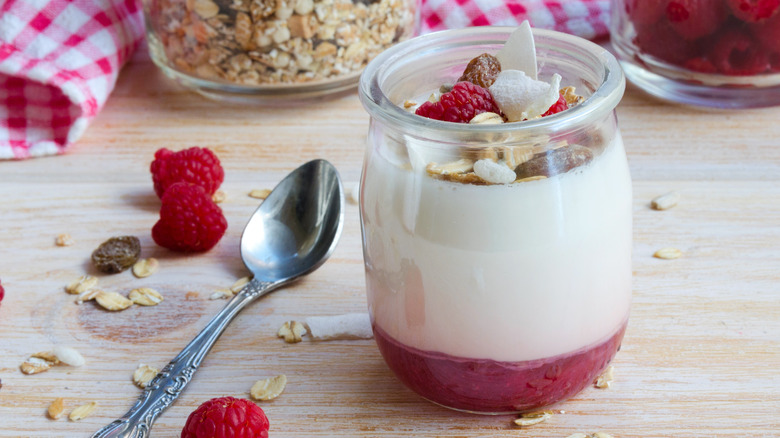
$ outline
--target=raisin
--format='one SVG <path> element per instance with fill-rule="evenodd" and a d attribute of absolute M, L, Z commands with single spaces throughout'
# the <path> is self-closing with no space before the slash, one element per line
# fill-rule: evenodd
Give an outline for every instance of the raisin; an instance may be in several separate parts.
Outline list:
<path fill-rule="evenodd" d="M 473 83 L 482 87 L 487 88 L 491 86 L 501 71 L 500 61 L 495 56 L 485 53 L 472 59 L 467 66 L 462 75 L 457 82 L 466 81 Z"/>
<path fill-rule="evenodd" d="M 134 236 L 121 236 L 119 237 L 113 237 L 101 244 L 92 254 L 92 261 L 94 265 L 99 271 L 107 273 L 118 273 L 132 266 L 139 258 L 141 251 L 140 242 L 138 238 Z"/>
<path fill-rule="evenodd" d="M 519 165 L 515 170 L 519 179 L 536 176 L 543 176 L 550 177 L 558 174 L 565 173 L 575 168 L 589 163 L 593 158 L 593 152 L 587 147 L 575 145 L 571 145 L 538 154 L 530 160 Z"/>

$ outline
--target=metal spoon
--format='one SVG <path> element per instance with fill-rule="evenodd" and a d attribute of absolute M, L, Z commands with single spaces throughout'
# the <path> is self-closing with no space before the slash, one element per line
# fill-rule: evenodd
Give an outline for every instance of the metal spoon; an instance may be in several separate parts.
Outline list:
<path fill-rule="evenodd" d="M 246 267 L 254 274 L 254 278 L 239 292 L 225 306 L 208 324 L 147 386 L 133 407 L 123 416 L 96 432 L 92 437 L 147 437 L 156 418 L 175 401 L 190 381 L 203 359 L 230 322 L 243 308 L 256 299 L 311 272 L 321 266 L 334 250 L 342 229 L 344 210 L 344 193 L 337 171 L 326 160 L 314 160 L 303 165 L 283 179 L 254 213 L 244 229 L 241 240 L 241 256 Z"/>

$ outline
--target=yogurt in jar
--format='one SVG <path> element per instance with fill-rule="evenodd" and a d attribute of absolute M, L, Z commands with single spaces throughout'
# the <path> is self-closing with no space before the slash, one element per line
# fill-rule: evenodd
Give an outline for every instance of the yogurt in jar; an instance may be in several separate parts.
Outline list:
<path fill-rule="evenodd" d="M 632 187 L 623 143 L 613 113 L 625 82 L 614 58 L 596 45 L 553 32 L 538 32 L 542 36 L 538 77 L 552 79 L 549 86 L 537 79 L 537 71 L 505 76 L 536 94 L 536 98 L 505 96 L 496 99 L 500 112 L 489 115 L 489 98 L 474 115 L 467 106 L 448 113 L 448 104 L 484 94 L 459 80 L 450 93 L 405 113 L 386 107 L 388 100 L 400 106 L 409 95 L 418 96 L 426 91 L 414 81 L 435 84 L 447 75 L 429 72 L 416 74 L 438 44 L 446 72 L 464 65 L 459 50 L 473 58 L 476 50 L 462 42 L 473 37 L 475 47 L 484 47 L 489 34 L 503 32 L 484 28 L 426 36 L 416 46 L 414 40 L 387 53 L 386 65 L 369 66 L 360 95 L 373 118 L 364 163 L 360 202 L 368 299 L 375 339 L 387 364 L 401 381 L 423 397 L 447 407 L 481 413 L 527 412 L 566 399 L 593 381 L 619 350 L 631 307 Z M 559 83 L 584 86 L 587 99 L 572 99 Z M 517 89 L 513 85 L 485 85 L 492 95 Z M 505 122 L 494 126 L 469 127 L 477 119 Z M 500 84 L 504 73 L 480 75 L 474 84 L 493 77 Z M 518 105 L 510 115 L 507 104 Z M 487 69 L 496 63 L 481 61 Z"/>

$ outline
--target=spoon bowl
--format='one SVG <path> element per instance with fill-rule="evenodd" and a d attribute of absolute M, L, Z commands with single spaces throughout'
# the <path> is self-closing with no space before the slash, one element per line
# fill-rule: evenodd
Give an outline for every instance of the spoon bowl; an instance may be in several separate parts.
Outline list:
<path fill-rule="evenodd" d="M 244 229 L 241 240 L 241 256 L 247 268 L 261 281 L 284 284 L 294 280 L 318 268 L 331 254 L 342 228 L 344 197 L 337 172 L 331 164 L 324 160 L 315 160 L 305 164 L 282 180 L 255 212 Z"/>
<path fill-rule="evenodd" d="M 282 180 L 252 215 L 242 234 L 240 252 L 245 265 L 254 275 L 251 281 L 227 303 L 224 307 L 192 341 L 148 384 L 136 403 L 125 415 L 93 434 L 93 438 L 122 437 L 147 438 L 156 418 L 175 401 L 190 381 L 205 356 L 234 317 L 252 301 L 315 270 L 325 262 L 335 248 L 343 226 L 344 206 L 344 192 L 336 169 L 325 160 L 313 160 L 301 166 Z"/>

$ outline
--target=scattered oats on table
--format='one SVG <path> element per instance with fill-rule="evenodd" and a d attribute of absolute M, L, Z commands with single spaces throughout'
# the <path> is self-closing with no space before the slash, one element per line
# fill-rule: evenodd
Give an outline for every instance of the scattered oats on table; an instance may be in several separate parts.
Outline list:
<path fill-rule="evenodd" d="M 90 415 L 94 411 L 97 406 L 97 402 L 91 402 L 80 406 L 74 409 L 69 415 L 69 419 L 72 421 L 78 421 L 83 419 Z"/>
<path fill-rule="evenodd" d="M 301 342 L 302 338 L 307 332 L 305 326 L 301 323 L 297 321 L 287 321 L 281 326 L 277 332 L 277 337 L 284 338 L 286 343 L 296 343 Z"/>
<path fill-rule="evenodd" d="M 598 388 L 602 389 L 606 389 L 610 387 L 612 382 L 614 378 L 614 367 L 611 365 L 609 365 L 602 374 L 598 376 L 594 384 Z"/>
<path fill-rule="evenodd" d="M 145 364 L 139 364 L 139 365 L 133 374 L 133 382 L 139 387 L 143 389 L 147 387 L 148 383 L 159 373 L 159 370 L 153 367 L 149 366 Z"/>
<path fill-rule="evenodd" d="M 88 275 L 84 275 L 75 280 L 69 284 L 65 288 L 66 292 L 73 294 L 80 294 L 84 292 L 92 289 L 97 286 L 98 282 L 98 278 Z"/>
<path fill-rule="evenodd" d="M 132 272 L 136 277 L 141 278 L 145 278 L 150 276 L 158 270 L 159 266 L 159 262 L 156 258 L 150 257 L 151 258 L 142 259 L 138 260 L 132 267 Z"/>
<path fill-rule="evenodd" d="M 653 255 L 653 257 L 666 260 L 671 260 L 679 258 L 682 256 L 682 251 L 676 248 L 671 247 L 668 247 L 657 250 Z"/>
<path fill-rule="evenodd" d="M 547 420 L 553 416 L 553 412 L 549 410 L 534 412 L 520 414 L 520 417 L 514 420 L 514 424 L 523 427 L 531 426 L 543 422 Z"/>
<path fill-rule="evenodd" d="M 260 401 L 264 401 L 271 400 L 279 396 L 284 391 L 287 381 L 285 374 L 281 374 L 274 377 L 256 381 L 250 390 L 250 394 L 253 400 Z"/>
<path fill-rule="evenodd" d="M 250 191 L 248 195 L 253 198 L 265 200 L 271 192 L 271 190 L 267 189 L 255 189 Z"/>
<path fill-rule="evenodd" d="M 60 419 L 64 412 L 64 400 L 61 396 L 52 402 L 47 409 L 47 413 L 49 418 L 55 420 Z"/>
<path fill-rule="evenodd" d="M 56 245 L 61 247 L 68 246 L 75 244 L 75 241 L 69 234 L 65 233 L 64 234 L 60 234 L 56 237 L 55 242 Z"/>

